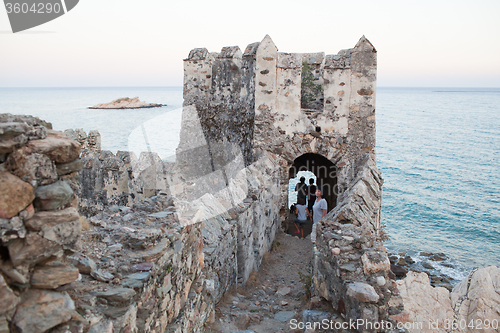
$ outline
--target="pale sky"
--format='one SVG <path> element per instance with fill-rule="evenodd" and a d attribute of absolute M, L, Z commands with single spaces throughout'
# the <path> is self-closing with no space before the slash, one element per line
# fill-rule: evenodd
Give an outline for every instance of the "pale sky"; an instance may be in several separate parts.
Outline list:
<path fill-rule="evenodd" d="M 364 34 L 378 50 L 378 86 L 439 87 L 500 87 L 500 0 L 410 1 L 406 0 L 388 1 L 381 0 L 353 1 L 283 1 L 261 0 L 250 1 L 202 0 L 181 1 L 149 0 L 80 0 L 77 6 L 65 15 L 45 24 L 20 33 L 12 34 L 5 7 L 0 8 L 0 87 L 71 87 L 94 86 L 181 86 L 183 78 L 183 60 L 192 48 L 205 47 L 212 52 L 218 52 L 224 46 L 238 45 L 242 50 L 250 43 L 262 40 L 265 35 L 269 34 L 281 52 L 324 52 L 335 55 L 339 50 L 353 47 Z"/>

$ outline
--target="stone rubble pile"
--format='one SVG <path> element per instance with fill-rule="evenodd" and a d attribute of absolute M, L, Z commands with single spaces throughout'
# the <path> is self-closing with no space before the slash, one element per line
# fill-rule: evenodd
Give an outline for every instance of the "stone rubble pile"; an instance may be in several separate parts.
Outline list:
<path fill-rule="evenodd" d="M 80 151 L 80 144 L 61 133 L 52 130 L 51 124 L 31 116 L 17 116 L 9 114 L 0 114 L 0 305 L 0 332 L 62 332 L 60 326 L 83 327 L 85 321 L 75 310 L 75 304 L 67 292 L 59 289 L 60 286 L 76 281 L 79 277 L 79 270 L 68 262 L 68 255 L 75 252 L 81 232 L 80 217 L 76 208 L 77 202 L 74 194 L 78 186 L 76 177 L 83 165 L 79 159 Z"/>
<path fill-rule="evenodd" d="M 195 332 L 205 322 L 211 308 L 207 302 L 207 293 L 202 272 L 204 265 L 202 229 L 204 224 L 180 225 L 171 197 L 164 195 L 152 197 L 131 206 L 110 206 L 84 222 L 81 246 L 69 259 L 81 272 L 81 280 L 66 286 L 65 290 L 74 298 L 77 311 L 86 319 L 91 327 L 88 332 L 95 333 L 107 331 L 114 332 Z"/>

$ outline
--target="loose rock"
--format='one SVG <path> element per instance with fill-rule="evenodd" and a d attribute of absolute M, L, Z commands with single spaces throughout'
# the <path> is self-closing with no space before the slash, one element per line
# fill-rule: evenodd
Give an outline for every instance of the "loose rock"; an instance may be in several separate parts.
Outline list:
<path fill-rule="evenodd" d="M 51 130 L 47 130 L 47 138 L 40 140 L 30 141 L 27 145 L 27 147 L 31 148 L 33 152 L 43 154 L 49 157 L 53 161 L 57 163 L 66 163 L 71 162 L 78 158 L 80 153 L 80 145 L 75 141 L 69 138 L 61 132 Z"/>
<path fill-rule="evenodd" d="M 73 301 L 66 293 L 60 293 L 44 290 L 30 289 L 22 295 L 22 301 L 17 308 L 16 313 L 12 322 L 22 333 L 35 333 L 44 332 L 62 323 L 70 320 L 75 309 Z"/>
<path fill-rule="evenodd" d="M 73 266 L 68 265 L 64 266 L 50 266 L 36 267 L 31 279 L 31 285 L 34 287 L 46 289 L 54 289 L 62 285 L 70 283 L 78 279 L 79 274 L 78 269 Z"/>
<path fill-rule="evenodd" d="M 348 285 L 347 295 L 353 297 L 357 298 L 361 302 L 366 302 L 377 303 L 380 297 L 372 286 L 368 284 L 360 282 L 355 282 Z"/>
<path fill-rule="evenodd" d="M 73 200 L 74 196 L 73 190 L 71 188 L 66 182 L 62 181 L 58 181 L 50 185 L 42 186 L 38 187 L 35 193 L 36 198 L 34 202 L 35 208 L 42 210 L 48 211 L 57 209 L 65 206 Z"/>
<path fill-rule="evenodd" d="M 34 190 L 31 185 L 21 180 L 19 177 L 15 176 L 8 172 L 0 172 L 0 218 L 9 219 L 16 215 L 30 204 L 35 197 Z"/>

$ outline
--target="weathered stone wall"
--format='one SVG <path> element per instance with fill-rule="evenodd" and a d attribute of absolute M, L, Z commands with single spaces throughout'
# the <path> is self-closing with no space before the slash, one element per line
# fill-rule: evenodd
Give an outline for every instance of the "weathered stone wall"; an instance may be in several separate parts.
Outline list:
<path fill-rule="evenodd" d="M 82 149 L 90 150 L 95 151 L 101 151 L 101 137 L 100 133 L 96 130 L 91 130 L 88 134 L 81 128 L 78 129 L 68 129 L 64 131 L 66 135 L 76 141 L 80 144 Z"/>
<path fill-rule="evenodd" d="M 382 243 L 384 235 L 380 227 L 380 216 L 382 185 L 382 178 L 372 157 L 367 155 L 364 164 L 348 188 L 339 198 L 337 207 L 328 213 L 323 220 L 319 222 L 315 256 L 314 279 L 314 284 L 320 295 L 331 302 L 333 307 L 350 319 L 373 325 L 387 321 L 391 321 L 396 328 L 396 320 L 400 320 L 399 316 L 403 310 L 403 302 L 394 280 L 386 250 Z M 361 325 L 357 330 L 375 331 Z"/>
<path fill-rule="evenodd" d="M 266 154 L 256 162 L 241 171 L 238 177 L 227 189 L 232 193 L 239 192 L 243 200 L 228 209 L 226 192 L 222 191 L 213 193 L 206 193 L 190 208 L 197 207 L 194 216 L 205 215 L 203 234 L 205 244 L 203 250 L 205 257 L 205 275 L 210 281 L 209 286 L 213 286 L 212 292 L 213 304 L 217 303 L 229 288 L 237 283 L 242 283 L 246 281 L 253 270 L 258 270 L 264 253 L 268 251 L 272 243 L 279 224 L 279 200 L 280 196 L 278 182 L 279 168 L 273 155 Z"/>
<path fill-rule="evenodd" d="M 224 47 L 220 53 L 210 53 L 205 49 L 193 49 L 184 61 L 184 108 L 195 106 L 196 116 L 202 129 L 204 136 L 203 142 L 211 155 L 213 171 L 219 166 L 225 165 L 232 157 L 224 154 L 227 150 L 226 145 L 236 146 L 242 152 L 246 166 L 253 162 L 252 149 L 254 112 L 253 107 L 254 94 L 253 77 L 255 56 L 251 53 L 256 51 L 250 46 L 242 53 L 238 46 L 233 47 Z M 184 150 L 184 154 L 190 154 L 189 150 Z M 209 158 L 205 153 L 202 158 Z M 178 151 L 177 156 L 182 160 Z M 183 141 L 181 137 L 181 145 Z"/>
<path fill-rule="evenodd" d="M 93 332 L 192 332 L 201 330 L 213 306 L 213 281 L 204 284 L 203 223 L 180 223 L 172 198 L 161 190 L 166 187 L 155 181 L 147 183 L 148 167 L 137 161 L 136 170 L 143 178 L 136 187 L 117 187 L 113 192 L 149 189 L 158 194 L 134 203 L 128 206 L 111 196 L 92 209 L 98 212 L 87 220 L 79 216 L 74 192 L 87 193 L 90 201 L 99 190 L 94 188 L 98 181 L 108 180 L 107 185 L 121 184 L 120 171 L 128 175 L 126 153 L 113 154 L 101 151 L 84 151 L 85 165 L 91 164 L 100 176 L 91 178 L 95 183 L 85 182 L 85 177 L 80 177 L 81 186 L 89 186 L 80 191 L 75 176 L 85 166 L 79 158 L 80 145 L 60 132 L 48 130 L 46 122 L 30 116 L 0 115 L 0 143 L 3 162 L 0 166 L 0 237 L 0 304 L 0 332 Z"/>
<path fill-rule="evenodd" d="M 115 155 L 109 151 L 83 149 L 81 157 L 83 168 L 79 175 L 80 186 L 77 192 L 80 213 L 86 216 L 93 216 L 108 206 L 116 205 L 121 206 L 130 206 L 134 203 L 142 201 L 154 195 L 168 194 L 168 187 L 166 183 L 166 174 L 172 163 L 162 161 L 158 154 L 142 152 L 138 159 L 133 152 L 118 151 Z"/>
<path fill-rule="evenodd" d="M 110 206 L 91 218 L 82 234 L 81 248 L 71 258 L 82 274 L 80 283 L 66 287 L 76 300 L 76 308 L 86 319 L 92 333 L 105 332 L 189 332 L 198 331 L 206 320 L 211 308 L 211 302 L 204 287 L 205 276 L 202 272 L 204 264 L 202 229 L 203 223 L 187 225 L 180 223 L 171 197 L 167 195 L 157 195 L 129 206 Z"/>
<path fill-rule="evenodd" d="M 63 133 L 51 130 L 50 124 L 32 116 L 15 116 L 8 114 L 0 114 L 0 299 L 0 332 L 63 332 L 62 327 L 70 325 L 78 329 L 83 329 L 85 320 L 75 312 L 74 300 L 59 286 L 74 282 L 79 276 L 78 269 L 69 263 L 68 256 L 76 251 L 81 229 L 80 217 L 76 209 L 76 202 L 74 193 L 78 185 L 75 177 L 83 165 L 79 159 L 80 145 L 67 137 Z"/>

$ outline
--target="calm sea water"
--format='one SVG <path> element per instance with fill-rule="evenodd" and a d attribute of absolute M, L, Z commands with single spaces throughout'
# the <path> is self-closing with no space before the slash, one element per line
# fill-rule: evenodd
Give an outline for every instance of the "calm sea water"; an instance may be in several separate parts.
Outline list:
<path fill-rule="evenodd" d="M 392 239 L 386 245 L 394 251 L 407 251 L 413 255 L 419 251 L 445 252 L 461 273 L 457 277 L 463 277 L 465 271 L 475 266 L 500 265 L 500 182 L 498 175 L 500 168 L 500 89 L 433 88 L 411 89 L 382 89 L 377 90 L 377 152 L 378 166 L 384 177 L 384 186 L 382 218 Z M 441 267 L 442 271 L 447 272 L 447 267 Z"/>
<path fill-rule="evenodd" d="M 377 152 L 378 166 L 384 176 L 383 220 L 392 239 L 385 244 L 392 252 L 406 251 L 418 261 L 420 251 L 443 252 L 449 256 L 453 269 L 438 265 L 436 269 L 460 280 L 475 266 L 500 265 L 500 181 L 498 177 L 500 170 L 500 89 L 438 88 L 377 88 Z M 128 88 L 0 88 L 0 113 L 31 114 L 53 123 L 54 129 L 83 128 L 87 131 L 97 128 L 102 136 L 102 148 L 110 150 L 154 151 L 167 160 L 174 154 L 179 138 L 182 98 L 182 87 L 168 87 Z M 119 98 L 136 96 L 148 102 L 167 104 L 167 107 L 135 110 L 89 110 L 85 107 Z"/>

